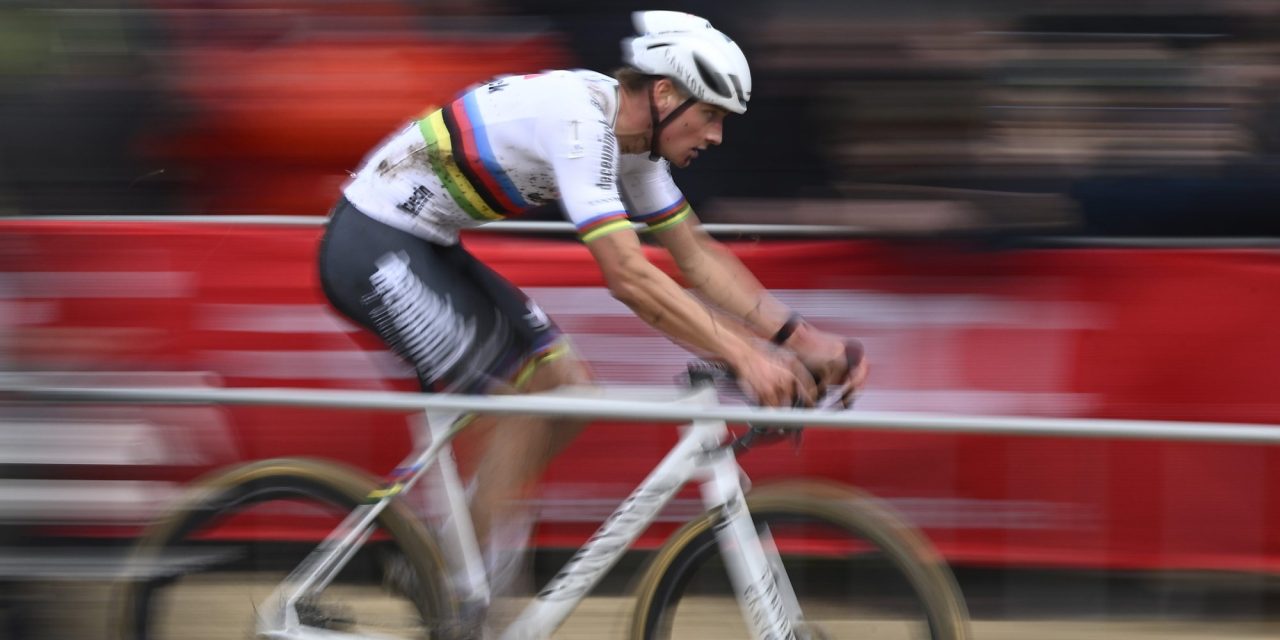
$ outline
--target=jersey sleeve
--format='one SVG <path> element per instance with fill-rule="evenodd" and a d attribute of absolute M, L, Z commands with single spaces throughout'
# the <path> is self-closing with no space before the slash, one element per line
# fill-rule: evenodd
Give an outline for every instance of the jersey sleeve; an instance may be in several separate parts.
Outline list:
<path fill-rule="evenodd" d="M 650 232 L 659 231 L 674 225 L 688 217 L 692 210 L 670 174 L 669 163 L 664 159 L 656 162 L 648 160 L 647 155 L 624 156 L 620 170 L 620 185 L 631 215 L 631 220 L 647 225 L 646 230 Z"/>
<path fill-rule="evenodd" d="M 631 227 L 618 187 L 618 144 L 611 125 L 593 102 L 585 89 L 566 82 L 566 94 L 556 101 L 555 112 L 544 117 L 538 128 L 539 145 L 552 169 L 565 215 L 576 227 L 582 242 L 590 242 L 606 235 Z"/>

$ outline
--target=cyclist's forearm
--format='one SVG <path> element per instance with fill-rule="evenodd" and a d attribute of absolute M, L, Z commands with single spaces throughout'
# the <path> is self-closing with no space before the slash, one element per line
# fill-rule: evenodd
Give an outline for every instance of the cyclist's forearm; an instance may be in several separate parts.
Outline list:
<path fill-rule="evenodd" d="M 630 308 L 644 321 L 675 340 L 723 358 L 732 365 L 736 365 L 746 352 L 753 349 L 741 334 L 741 330 L 717 315 L 696 299 L 658 268 L 647 262 L 629 271 L 627 276 L 609 284 L 611 293 Z"/>
<path fill-rule="evenodd" d="M 791 314 L 791 310 L 784 305 L 768 292 L 738 258 L 717 242 L 706 237 L 699 244 L 701 250 L 686 259 L 677 261 L 688 284 L 708 300 L 727 313 L 742 320 L 758 337 L 771 337 L 779 329 Z"/>

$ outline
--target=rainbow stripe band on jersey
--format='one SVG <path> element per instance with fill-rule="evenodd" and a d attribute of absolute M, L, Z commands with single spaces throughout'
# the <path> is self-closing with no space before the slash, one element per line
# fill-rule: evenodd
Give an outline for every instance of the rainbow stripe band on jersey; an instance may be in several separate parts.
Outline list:
<path fill-rule="evenodd" d="M 647 225 L 646 232 L 652 232 L 661 231 L 677 224 L 689 216 L 691 212 L 691 208 L 684 197 L 672 205 L 653 213 L 633 217 L 634 221 L 643 223 Z"/>
<path fill-rule="evenodd" d="M 470 217 L 479 221 L 490 221 L 506 217 L 488 204 L 475 187 L 461 171 L 455 160 L 454 145 L 445 123 L 442 110 L 437 110 L 417 123 L 428 147 L 428 157 L 432 170 L 459 206 Z"/>
<path fill-rule="evenodd" d="M 474 93 L 468 93 L 443 109 L 442 116 L 456 151 L 454 157 L 461 172 L 466 176 L 483 200 L 494 210 L 508 216 L 519 214 L 533 207 L 520 193 L 497 159 L 490 144 Z"/>
<path fill-rule="evenodd" d="M 481 221 L 497 220 L 523 213 L 535 207 L 525 199 L 497 160 L 487 136 L 473 95 L 469 94 L 436 111 L 417 123 L 428 146 L 430 163 L 433 171 L 460 207 L 473 219 Z"/>
<path fill-rule="evenodd" d="M 581 242 L 589 242 L 623 229 L 631 228 L 631 223 L 624 211 L 618 211 L 598 215 L 577 226 Z"/>

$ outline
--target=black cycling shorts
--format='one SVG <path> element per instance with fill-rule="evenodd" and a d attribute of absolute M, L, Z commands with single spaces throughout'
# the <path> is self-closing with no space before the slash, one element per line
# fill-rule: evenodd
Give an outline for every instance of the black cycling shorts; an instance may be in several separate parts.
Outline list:
<path fill-rule="evenodd" d="M 484 393 L 520 385 L 538 362 L 564 352 L 560 331 L 533 301 L 459 245 L 438 245 L 368 217 L 342 197 L 332 212 L 319 252 L 320 280 L 327 299 L 344 315 L 378 334 L 397 354 L 413 366 L 424 390 L 441 392 Z"/>

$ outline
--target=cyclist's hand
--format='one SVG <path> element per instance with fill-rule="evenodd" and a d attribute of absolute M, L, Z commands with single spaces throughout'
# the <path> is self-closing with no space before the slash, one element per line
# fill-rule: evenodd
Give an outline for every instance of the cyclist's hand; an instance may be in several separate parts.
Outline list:
<path fill-rule="evenodd" d="M 869 363 L 864 354 L 858 361 L 857 365 L 850 369 L 847 376 L 842 384 L 841 402 L 847 409 L 851 404 L 853 399 L 862 389 L 869 374 Z"/>
<path fill-rule="evenodd" d="M 739 383 L 747 393 L 753 395 L 761 406 L 771 407 L 812 406 L 816 396 L 816 387 L 812 378 L 794 358 L 781 358 L 765 352 L 753 350 L 737 364 L 735 372 Z"/>
<path fill-rule="evenodd" d="M 858 344 L 856 354 L 849 353 L 848 341 L 832 334 L 807 327 L 803 339 L 795 340 L 787 345 L 804 365 L 818 380 L 819 389 L 836 389 L 840 391 L 842 403 L 847 407 L 855 394 L 859 392 L 865 383 L 869 372 L 869 363 Z M 851 359 L 857 360 L 851 363 Z"/>

